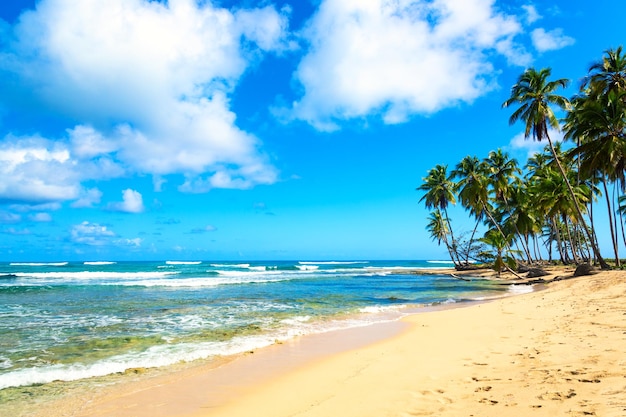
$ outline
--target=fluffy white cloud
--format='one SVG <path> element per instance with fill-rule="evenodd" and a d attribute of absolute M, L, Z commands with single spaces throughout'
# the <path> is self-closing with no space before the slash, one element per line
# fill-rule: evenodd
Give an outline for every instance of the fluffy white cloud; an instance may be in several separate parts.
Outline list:
<path fill-rule="evenodd" d="M 533 44 L 536 49 L 541 52 L 560 49 L 574 44 L 575 40 L 574 38 L 564 35 L 562 29 L 555 29 L 547 32 L 544 28 L 539 28 L 532 31 L 531 35 Z"/>
<path fill-rule="evenodd" d="M 461 102 L 470 102 L 494 87 L 494 71 L 486 55 L 497 51 L 516 64 L 528 63 L 528 56 L 522 48 L 511 41 L 522 29 L 517 19 L 497 12 L 493 6 L 494 0 L 396 0 L 325 0 L 303 34 L 310 45 L 309 54 L 302 59 L 295 76 L 303 87 L 303 97 L 292 106 L 290 117 L 307 121 L 323 131 L 335 129 L 339 120 L 358 118 L 381 112 L 386 123 L 402 122 L 414 113 L 430 113 Z"/>
<path fill-rule="evenodd" d="M 39 137 L 17 138 L 10 136 L 0 142 L 0 200 L 8 201 L 38 203 L 44 202 L 69 200 L 75 198 L 79 192 L 78 174 L 73 163 L 70 158 L 70 154 L 66 147 Z"/>
<path fill-rule="evenodd" d="M 85 221 L 81 223 L 73 226 L 70 232 L 71 239 L 73 242 L 92 246 L 101 246 L 109 244 L 112 238 L 115 237 L 115 233 L 106 227 L 96 223 L 92 223 Z"/>
<path fill-rule="evenodd" d="M 109 207 L 111 210 L 129 213 L 140 213 L 144 211 L 143 199 L 141 193 L 131 189 L 127 189 L 122 192 L 123 198 L 121 202 L 112 203 Z"/>
<path fill-rule="evenodd" d="M 62 156 L 48 147 L 40 147 L 49 154 L 32 154 L 44 165 L 80 164 L 81 172 L 74 172 L 74 180 L 52 185 L 42 171 L 24 171 L 17 184 L 29 186 L 21 192 L 0 187 L 0 199 L 23 199 L 30 195 L 39 200 L 58 197 L 77 198 L 81 180 L 87 178 L 110 178 L 136 172 L 156 175 L 183 174 L 188 177 L 220 174 L 226 165 L 248 175 L 241 182 L 247 186 L 276 181 L 275 169 L 261 152 L 257 138 L 237 127 L 235 114 L 230 110 L 229 95 L 246 69 L 266 52 L 283 49 L 288 18 L 271 7 L 231 11 L 193 0 L 170 0 L 166 3 L 142 0 L 41 0 L 34 10 L 24 13 L 13 31 L 14 41 L 0 58 L 0 68 L 17 75 L 24 88 L 52 109 L 77 122 L 68 129 Z M 17 159 L 11 166 L 13 176 L 24 163 Z"/>

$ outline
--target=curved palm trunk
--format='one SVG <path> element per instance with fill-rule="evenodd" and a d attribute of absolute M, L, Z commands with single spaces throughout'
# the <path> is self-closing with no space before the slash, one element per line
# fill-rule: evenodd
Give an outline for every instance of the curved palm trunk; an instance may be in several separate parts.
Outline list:
<path fill-rule="evenodd" d="M 444 212 L 445 219 L 448 226 L 448 230 L 450 231 L 450 236 L 452 241 L 451 245 L 448 246 L 448 250 L 449 250 L 451 258 L 456 267 L 461 265 L 461 263 L 456 249 L 456 245 L 451 225 L 448 215 L 447 211 L 444 207 L 443 213 Z M 448 243 L 446 240 L 446 244 L 448 245 Z"/>
<path fill-rule="evenodd" d="M 574 204 L 578 219 L 579 220 L 592 247 L 594 254 L 602 269 L 611 269 L 601 255 L 596 243 L 586 223 L 572 187 L 562 166 L 549 136 L 547 136 L 548 143 L 560 171 L 563 177 Z"/>

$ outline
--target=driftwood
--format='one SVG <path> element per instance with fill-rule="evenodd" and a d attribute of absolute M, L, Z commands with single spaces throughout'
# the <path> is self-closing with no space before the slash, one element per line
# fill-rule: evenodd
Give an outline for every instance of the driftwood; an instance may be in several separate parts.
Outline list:
<path fill-rule="evenodd" d="M 454 278 L 465 281 L 471 281 L 470 279 L 456 275 L 452 273 L 450 275 Z"/>

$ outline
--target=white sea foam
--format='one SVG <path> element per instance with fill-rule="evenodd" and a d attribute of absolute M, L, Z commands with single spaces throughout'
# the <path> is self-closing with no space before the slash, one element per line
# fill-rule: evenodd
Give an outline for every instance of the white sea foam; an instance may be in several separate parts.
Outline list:
<path fill-rule="evenodd" d="M 240 264 L 210 264 L 211 267 L 220 268 L 249 268 L 251 264 L 247 263 L 242 263 Z"/>
<path fill-rule="evenodd" d="M 311 320 L 311 316 L 306 315 L 308 316 L 298 316 L 287 319 L 282 320 L 281 323 L 287 324 L 290 325 L 299 325 L 299 324 L 308 322 Z"/>
<path fill-rule="evenodd" d="M 54 381 L 69 381 L 120 373 L 133 368 L 151 368 L 167 366 L 177 363 L 238 354 L 271 345 L 277 341 L 284 341 L 306 334 L 318 334 L 343 329 L 368 326 L 377 322 L 394 320 L 375 314 L 364 314 L 366 315 L 345 320 L 312 321 L 310 316 L 297 316 L 280 321 L 285 326 L 273 332 L 261 335 L 236 337 L 228 341 L 169 344 L 154 346 L 142 352 L 132 352 L 105 359 L 92 364 L 52 365 L 31 367 L 0 374 L 0 390 L 4 388 L 48 383 Z M 178 317 L 176 324 L 188 328 L 206 328 L 206 319 L 195 315 Z M 382 309 L 373 313 L 380 313 L 388 309 Z M 270 309 L 276 306 L 265 306 Z"/>
<path fill-rule="evenodd" d="M 239 273 L 229 277 L 190 278 L 174 279 L 150 279 L 122 281 L 106 284 L 109 285 L 134 286 L 156 287 L 189 288 L 214 287 L 222 285 L 235 285 L 261 283 L 266 283 L 287 281 L 293 278 L 289 276 L 272 275 L 264 276 L 259 273 L 252 273 L 249 275 L 242 275 Z"/>
<path fill-rule="evenodd" d="M 273 344 L 276 339 L 269 336 L 235 338 L 227 342 L 209 342 L 193 344 L 189 343 L 172 345 L 161 345 L 152 347 L 142 353 L 131 353 L 114 357 L 88 365 L 54 365 L 26 368 L 0 375 L 0 390 L 4 388 L 46 383 L 58 380 L 63 381 L 69 381 L 112 374 L 120 373 L 132 368 L 152 368 L 166 366 L 181 362 L 189 362 L 195 360 L 213 357 L 219 355 L 232 355 Z"/>
<path fill-rule="evenodd" d="M 508 287 L 508 291 L 513 294 L 522 294 L 529 293 L 534 291 L 534 285 L 517 285 L 513 284 Z"/>
<path fill-rule="evenodd" d="M 165 263 L 168 265 L 198 265 L 202 263 L 202 261 L 166 261 Z"/>
<path fill-rule="evenodd" d="M 161 278 L 166 276 L 179 274 L 179 272 L 172 271 L 162 272 L 116 272 L 94 271 L 82 271 L 80 272 L 35 272 L 31 273 L 23 272 L 17 272 L 13 274 L 19 277 L 27 277 L 48 280 L 80 280 L 103 279 L 108 279 L 155 278 Z"/>
<path fill-rule="evenodd" d="M 376 314 L 388 312 L 398 311 L 406 307 L 405 305 L 392 305 L 390 306 L 372 306 L 364 307 L 359 310 L 361 313 L 372 314 Z"/>
<path fill-rule="evenodd" d="M 316 265 L 296 265 L 296 268 L 303 271 L 314 271 L 320 268 Z"/>
<path fill-rule="evenodd" d="M 87 261 L 83 263 L 85 264 L 84 265 L 98 266 L 105 265 L 111 265 L 116 264 L 116 262 L 106 261 Z"/>
<path fill-rule="evenodd" d="M 248 269 L 252 271 L 266 271 L 267 269 L 267 267 L 265 266 L 249 266 Z"/>
<path fill-rule="evenodd" d="M 9 264 L 11 265 L 9 266 L 64 266 L 68 265 L 68 262 L 53 262 L 49 263 L 29 262 L 14 262 Z"/>

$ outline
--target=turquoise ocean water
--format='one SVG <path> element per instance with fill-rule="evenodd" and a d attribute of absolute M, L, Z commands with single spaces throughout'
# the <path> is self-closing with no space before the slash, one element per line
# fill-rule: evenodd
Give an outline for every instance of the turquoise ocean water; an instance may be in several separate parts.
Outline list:
<path fill-rule="evenodd" d="M 452 267 L 450 263 L 433 261 L 282 262 L 189 262 L 161 261 L 157 262 L 104 262 L 0 263 L 0 389 L 61 381 L 71 381 L 123 372 L 128 369 L 158 367 L 243 352 L 301 335 L 366 325 L 401 318 L 410 308 L 481 299 L 505 294 L 509 289 L 484 280 L 461 281 L 445 275 L 418 275 L 405 273 L 411 269 Z"/>

